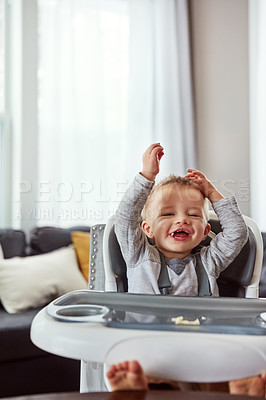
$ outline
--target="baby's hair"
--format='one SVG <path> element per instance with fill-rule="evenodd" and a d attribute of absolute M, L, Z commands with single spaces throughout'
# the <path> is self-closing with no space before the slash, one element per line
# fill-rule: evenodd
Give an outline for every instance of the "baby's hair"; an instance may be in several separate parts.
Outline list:
<path fill-rule="evenodd" d="M 148 216 L 148 210 L 152 200 L 155 194 L 163 187 L 167 185 L 176 184 L 180 186 L 194 187 L 197 190 L 202 194 L 205 199 L 204 213 L 205 213 L 207 220 L 209 219 L 209 215 L 208 211 L 209 209 L 209 205 L 207 199 L 206 199 L 204 194 L 201 190 L 199 186 L 195 184 L 195 183 L 192 179 L 188 179 L 184 177 L 178 176 L 172 174 L 167 177 L 154 186 L 146 201 L 141 213 L 142 219 L 142 220 L 146 220 Z"/>

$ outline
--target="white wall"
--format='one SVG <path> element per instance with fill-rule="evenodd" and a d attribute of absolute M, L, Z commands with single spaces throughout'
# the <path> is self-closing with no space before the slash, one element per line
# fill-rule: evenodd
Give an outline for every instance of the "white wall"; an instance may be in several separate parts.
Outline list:
<path fill-rule="evenodd" d="M 217 185 L 224 195 L 229 195 L 231 191 L 237 196 L 242 212 L 249 215 L 250 206 L 249 201 L 249 104 L 248 35 L 248 0 L 189 0 L 192 24 L 191 30 L 193 71 L 195 96 L 196 124 L 198 141 L 199 163 L 199 168 L 207 174 Z"/>

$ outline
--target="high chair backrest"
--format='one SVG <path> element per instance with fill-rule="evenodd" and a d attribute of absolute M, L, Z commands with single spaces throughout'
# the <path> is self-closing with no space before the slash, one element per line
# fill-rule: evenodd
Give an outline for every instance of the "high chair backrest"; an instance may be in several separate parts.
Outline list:
<path fill-rule="evenodd" d="M 229 297 L 234 297 L 259 298 L 259 282 L 262 268 L 263 256 L 263 245 L 262 236 L 257 224 L 254 220 L 247 216 L 243 215 L 245 221 L 249 231 L 249 236 L 247 242 L 233 262 L 221 273 L 217 281 L 219 288 L 220 296 Z M 217 216 L 213 211 L 210 214 L 210 221 L 212 232 L 217 234 L 222 230 Z"/>
<path fill-rule="evenodd" d="M 255 221 L 245 215 L 244 218 L 249 230 L 249 237 L 247 242 L 233 262 L 223 271 L 217 281 L 219 288 L 220 296 L 229 297 L 236 297 L 257 298 L 259 294 L 259 281 L 261 272 L 263 255 L 263 243 L 261 233 Z M 94 253 L 93 245 L 91 248 L 91 264 L 94 265 L 93 270 L 97 270 L 98 267 L 101 268 L 100 263 L 104 265 L 104 284 L 101 276 L 102 288 L 95 284 L 95 275 L 90 273 L 90 278 L 94 280 L 88 285 L 91 289 L 95 288 L 107 291 L 111 291 L 126 292 L 128 288 L 127 284 L 126 267 L 125 261 L 122 255 L 114 230 L 114 216 L 108 220 L 107 225 L 96 226 L 96 230 L 99 229 L 97 234 L 98 238 L 98 247 Z M 222 230 L 218 219 L 214 212 L 210 212 L 211 236 L 213 237 Z M 212 240 L 209 236 L 203 244 L 207 244 Z M 95 268 L 96 264 L 99 266 Z"/>

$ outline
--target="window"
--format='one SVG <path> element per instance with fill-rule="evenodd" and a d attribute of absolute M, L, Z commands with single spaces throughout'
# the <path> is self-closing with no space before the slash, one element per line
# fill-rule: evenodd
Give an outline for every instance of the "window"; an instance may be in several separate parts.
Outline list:
<path fill-rule="evenodd" d="M 3 114 L 5 110 L 5 59 L 6 61 L 5 54 L 5 5 L 5 1 L 4 0 L 0 0 L 0 114 Z"/>
<path fill-rule="evenodd" d="M 165 169 L 164 174 L 174 172 L 184 174 L 184 165 L 195 165 L 195 149 L 193 145 L 193 119 L 189 65 L 189 46 L 186 2 L 171 0 L 148 1 L 110 0 L 38 0 L 39 26 L 38 108 L 39 140 L 38 148 L 39 192 L 36 216 L 38 225 L 50 223 L 65 226 L 77 223 L 89 224 L 106 222 L 107 218 L 113 214 L 127 186 L 141 167 L 141 154 L 151 142 L 162 141 L 168 154 L 164 163 Z"/>
<path fill-rule="evenodd" d="M 123 156 L 122 151 L 127 125 L 129 23 L 127 1 L 116 0 L 100 1 L 56 1 L 38 0 L 39 18 L 38 118 L 39 124 L 39 177 L 40 183 L 37 219 L 40 224 L 47 224 L 47 220 L 67 227 L 72 222 L 95 223 L 105 221 L 115 210 L 117 198 L 116 188 L 124 185 L 125 174 L 118 174 Z M 110 179 L 110 170 L 114 171 Z"/>
<path fill-rule="evenodd" d="M 6 83 L 8 78 L 7 73 L 7 63 L 8 59 L 7 48 L 8 48 L 7 43 L 8 38 L 7 35 L 7 0 L 0 0 L 0 226 L 4 227 L 10 224 L 10 212 L 8 204 L 10 203 L 10 189 L 9 185 L 10 179 L 10 171 L 9 164 L 10 160 L 9 153 L 8 118 L 8 111 Z"/>
<path fill-rule="evenodd" d="M 12 199 L 6 202 L 6 211 L 0 215 L 10 215 L 11 226 L 28 231 L 37 225 L 55 225 L 65 227 L 84 224 L 103 223 L 114 213 L 123 194 L 134 176 L 141 169 L 141 154 L 151 142 L 162 141 L 167 155 L 162 168 L 162 176 L 171 173 L 184 174 L 186 165 L 195 166 L 195 156 L 192 97 L 190 71 L 187 0 L 132 1 L 128 0 L 25 0 L 8 2 L 9 14 L 10 46 L 4 46 L 9 49 L 9 79 L 5 76 L 3 84 L 10 83 L 9 88 L 1 91 L 9 93 L 10 113 L 10 135 L 12 139 L 12 159 L 8 157 L 7 108 L 3 117 L 4 129 L 3 153 L 7 156 L 5 162 L 10 162 L 9 179 L 6 173 L 0 184 L 8 188 L 8 181 L 12 189 Z M 4 5 L 8 1 L 0 0 Z"/>

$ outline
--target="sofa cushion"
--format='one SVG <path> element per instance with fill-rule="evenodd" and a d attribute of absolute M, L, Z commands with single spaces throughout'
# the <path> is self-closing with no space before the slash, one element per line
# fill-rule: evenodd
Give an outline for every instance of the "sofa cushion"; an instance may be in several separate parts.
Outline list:
<path fill-rule="evenodd" d="M 40 309 L 40 308 L 19 313 L 13 315 L 9 314 L 0 306 L 0 318 L 1 322 L 0 327 L 0 339 L 1 347 L 0 358 L 0 362 L 9 361 L 39 356 L 44 354 L 44 352 L 38 348 L 31 342 L 30 337 L 30 329 L 31 323 L 34 317 Z"/>
<path fill-rule="evenodd" d="M 57 297 L 73 290 L 87 288 L 87 283 L 78 266 L 75 252 L 72 245 L 46 254 L 21 258 L 17 257 L 7 260 L 0 260 L 0 295 L 3 306 L 10 313 L 15 313 L 26 309 L 39 307 L 48 303 Z"/>
<path fill-rule="evenodd" d="M 10 229 L 0 229 L 0 242 L 4 256 L 6 259 L 17 256 L 21 256 L 21 257 L 25 256 L 26 252 L 26 239 L 25 234 L 24 232 L 20 230 Z"/>
<path fill-rule="evenodd" d="M 67 229 L 55 227 L 39 227 L 32 230 L 30 236 L 30 254 L 35 255 L 50 252 L 56 249 L 70 245 L 72 243 L 71 236 L 71 231 L 77 231 L 90 232 L 90 227 L 86 226 L 79 226 Z"/>

